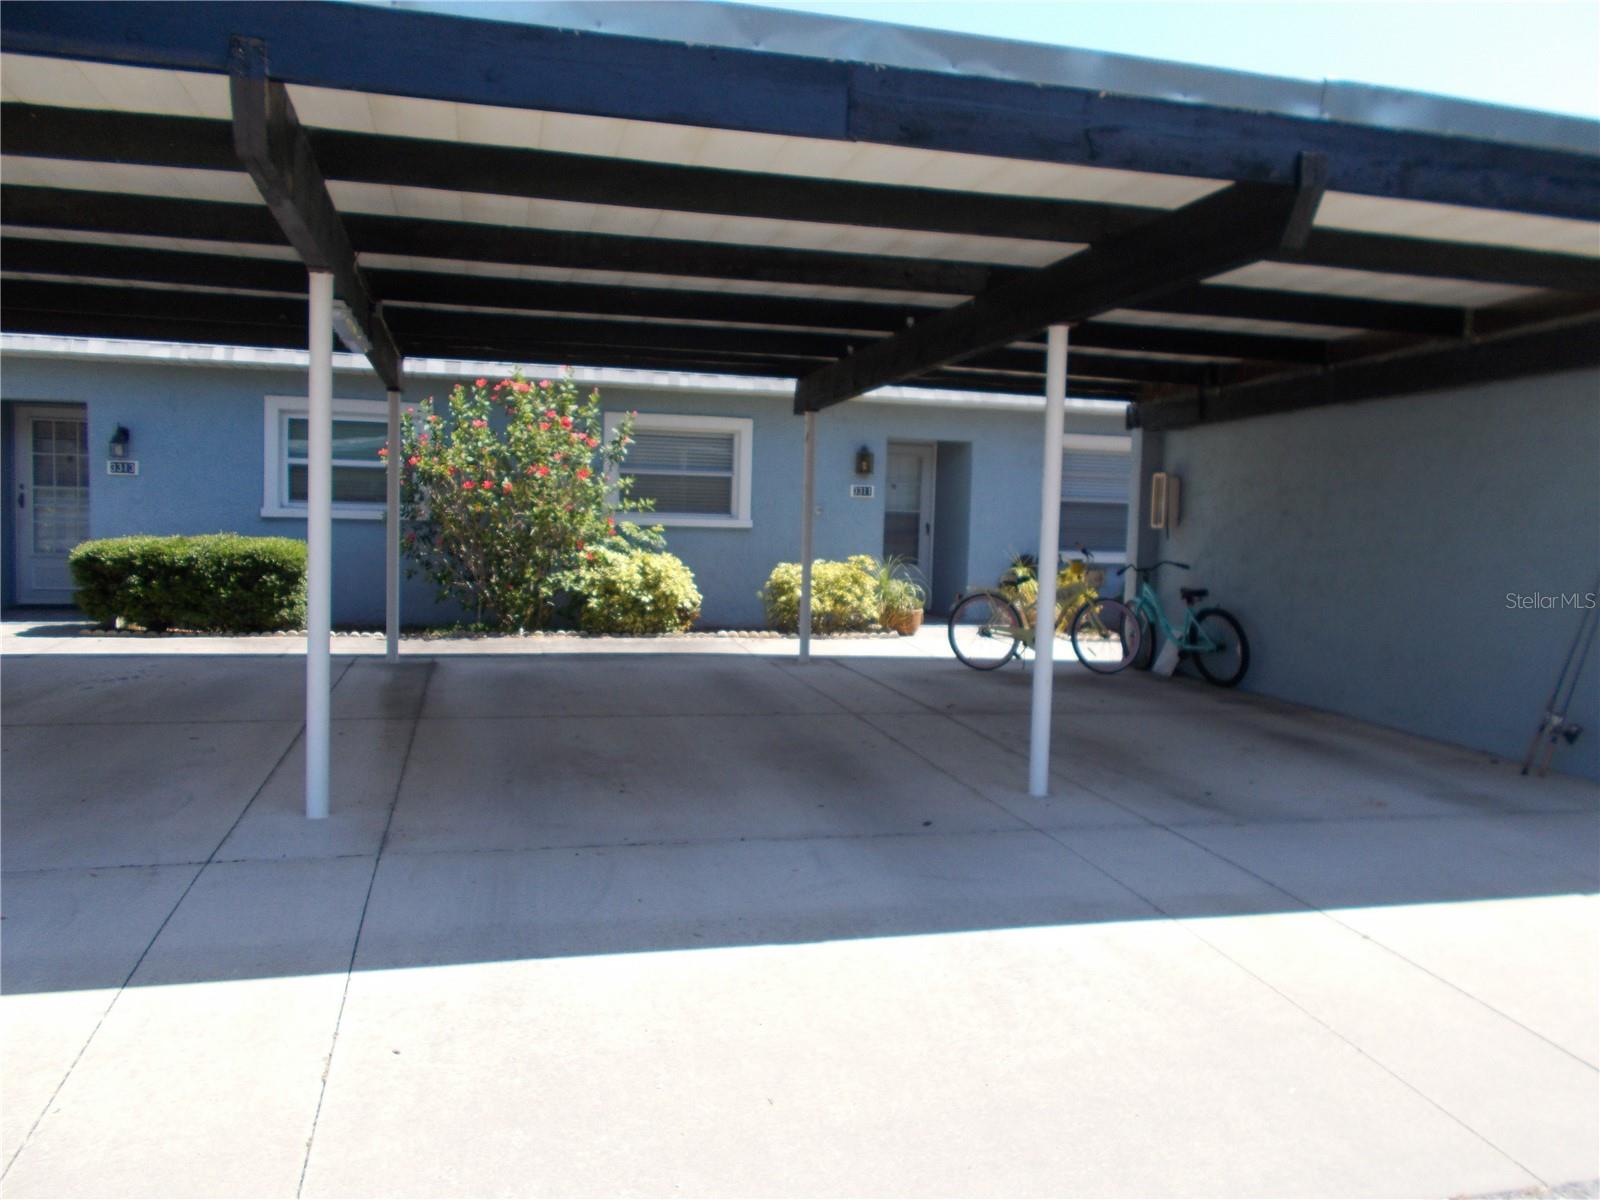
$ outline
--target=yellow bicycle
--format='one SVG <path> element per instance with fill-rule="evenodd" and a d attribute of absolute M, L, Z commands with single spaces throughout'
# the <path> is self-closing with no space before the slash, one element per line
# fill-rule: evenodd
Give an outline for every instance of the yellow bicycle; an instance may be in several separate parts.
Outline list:
<path fill-rule="evenodd" d="M 1036 566 L 1029 559 L 1019 558 L 996 586 L 968 594 L 957 603 L 949 618 L 948 635 L 953 652 L 962 663 L 977 670 L 993 670 L 1020 656 L 1024 648 L 1032 648 L 1036 640 L 1038 582 Z M 1104 571 L 1092 565 L 1092 554 L 1083 550 L 1084 558 L 1071 560 L 1061 567 L 1057 576 L 1054 636 L 1068 643 L 1071 621 L 1095 598 L 1104 582 Z"/>

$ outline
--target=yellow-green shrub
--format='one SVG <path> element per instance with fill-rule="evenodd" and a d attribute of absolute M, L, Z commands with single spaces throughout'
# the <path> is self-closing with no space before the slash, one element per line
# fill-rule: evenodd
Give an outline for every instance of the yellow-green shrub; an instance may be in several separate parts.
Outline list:
<path fill-rule="evenodd" d="M 855 555 L 844 561 L 817 560 L 813 563 L 811 616 L 813 630 L 822 633 L 867 630 L 877 623 L 880 610 L 880 593 L 877 562 L 868 555 Z M 780 563 L 775 567 L 760 595 L 769 627 L 790 632 L 798 630 L 801 571 L 799 563 Z"/>
<path fill-rule="evenodd" d="M 579 619 L 581 629 L 591 633 L 640 635 L 686 632 L 699 616 L 702 599 L 689 568 L 672 553 L 614 549 L 596 550 L 594 561 L 587 566 L 583 575 L 584 603 Z"/>

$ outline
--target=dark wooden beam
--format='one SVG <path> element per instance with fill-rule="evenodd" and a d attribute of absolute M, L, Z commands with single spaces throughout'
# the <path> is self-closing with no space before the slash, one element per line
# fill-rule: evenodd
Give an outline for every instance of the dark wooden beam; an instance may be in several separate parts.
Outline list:
<path fill-rule="evenodd" d="M 1158 221 L 1088 249 L 928 319 L 888 340 L 802 378 L 796 389 L 796 411 L 815 411 L 1027 336 L 1050 324 L 1082 321 L 1145 296 L 1188 284 L 1256 260 L 1280 247 L 1301 245 L 1311 225 L 1325 185 L 1326 163 L 1313 156 L 1301 156 L 1301 181 L 1293 187 L 1239 183 L 1195 202 Z"/>
<path fill-rule="evenodd" d="M 1503 380 L 1600 366 L 1600 317 L 1589 315 L 1577 319 L 1504 333 L 1469 344 L 1408 350 L 1343 364 L 1323 371 L 1284 376 L 1202 394 L 1192 394 L 1139 404 L 1129 415 L 1129 425 L 1155 432 L 1304 410 L 1310 408 L 1478 386 Z"/>
<path fill-rule="evenodd" d="M 1328 155 L 1333 190 L 1591 220 L 1600 188 L 1600 163 L 1592 153 L 1278 112 L 1129 94 L 1126 89 L 1068 86 L 631 37 L 362 5 L 245 0 L 231 4 L 132 3 L 97 5 L 11 0 L 0 8 L 0 36 L 10 52 L 225 74 L 229 38 L 240 31 L 272 44 L 274 77 L 288 83 L 388 95 L 974 154 L 1216 179 L 1292 184 L 1292 156 L 1303 149 Z"/>
<path fill-rule="evenodd" d="M 324 129 L 306 130 L 318 164 L 327 179 L 648 209 L 1060 242 L 1091 242 L 1133 227 L 1161 213 L 1159 209 L 1099 202 L 1019 196 L 694 166 L 615 157 Z M 0 136 L 7 154 L 188 169 L 237 170 L 228 122 L 204 118 L 11 103 L 0 105 Z"/>
<path fill-rule="evenodd" d="M 7 332 L 79 337 L 145 340 L 210 345 L 221 345 L 305 350 L 307 332 L 280 326 L 212 320 L 177 320 L 134 313 L 98 313 L 28 309 L 9 302 L 0 305 L 0 327 Z"/>
<path fill-rule="evenodd" d="M 230 40 L 229 69 L 235 150 L 285 235 L 309 270 L 331 273 L 335 295 L 344 302 L 368 343 L 363 351 L 389 390 L 401 389 L 401 355 L 383 321 L 358 267 L 355 253 L 283 83 L 267 77 L 266 46 L 258 39 L 235 37 Z"/>
<path fill-rule="evenodd" d="M 348 213 L 343 222 L 357 251 L 455 260 L 886 290 L 970 295 L 1025 272 L 978 263 L 932 261 L 913 257 L 868 255 L 524 228 Z M 284 237 L 265 209 L 252 205 L 13 185 L 0 186 L 0 211 L 9 225 L 283 245 Z"/>
<path fill-rule="evenodd" d="M 147 283 L 181 284 L 214 289 L 242 289 L 305 296 L 307 272 L 300 262 L 265 258 L 152 249 L 92 242 L 32 238 L 0 234 L 0 267 L 10 274 L 18 273 L 121 280 L 130 284 Z"/>
<path fill-rule="evenodd" d="M 1147 297 L 1128 307 L 1133 310 L 1309 325 L 1444 338 L 1466 338 L 1471 328 L 1469 310 L 1463 307 L 1380 300 L 1207 283 Z"/>
<path fill-rule="evenodd" d="M 316 163 L 330 179 L 651 209 L 1065 242 L 1097 242 L 1162 216 L 1164 209 L 871 184 L 462 143 L 324 130 L 307 130 Z M 0 105 L 0 135 L 8 154 L 197 169 L 231 169 L 227 122 L 196 118 L 13 104 Z M 1313 230 L 1301 249 L 1272 256 L 1276 260 L 1347 269 L 1574 291 L 1600 291 L 1600 263 L 1588 256 L 1325 228 Z"/>
<path fill-rule="evenodd" d="M 1514 247 L 1376 234 L 1320 227 L 1312 232 L 1301 249 L 1272 256 L 1274 260 L 1353 270 L 1580 292 L 1600 292 L 1600 260 L 1590 256 L 1537 251 Z"/>
<path fill-rule="evenodd" d="M 434 306 L 447 305 L 530 310 L 548 313 L 644 317 L 749 325 L 781 326 L 862 334 L 894 332 L 939 310 L 933 308 L 658 288 L 562 283 L 426 271 L 367 269 L 364 275 L 383 300 Z M 5 236 L 0 238 L 0 261 L 7 272 L 181 284 L 217 289 L 249 289 L 298 294 L 303 292 L 303 272 L 297 264 L 250 258 Z M 1317 363 L 1328 362 L 1328 346 L 1322 340 L 1092 321 L 1075 328 L 1075 346 L 1267 361 Z"/>
<path fill-rule="evenodd" d="M 0 291 L 0 306 L 38 311 L 56 311 L 108 316 L 126 313 L 149 318 L 179 321 L 214 321 L 246 325 L 258 325 L 298 331 L 300 345 L 306 341 L 307 301 L 305 295 L 233 295 L 174 288 L 144 288 L 11 278 Z"/>

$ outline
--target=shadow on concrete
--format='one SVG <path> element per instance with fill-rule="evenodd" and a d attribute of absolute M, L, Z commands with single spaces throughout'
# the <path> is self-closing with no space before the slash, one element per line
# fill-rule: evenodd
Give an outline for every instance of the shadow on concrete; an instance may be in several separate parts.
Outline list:
<path fill-rule="evenodd" d="M 1600 788 L 1571 778 L 1526 779 L 1491 758 L 1260 698 L 1132 675 L 1106 679 L 1063 668 L 1056 695 L 1052 797 L 1025 794 L 1027 674 L 978 675 L 946 660 L 862 655 L 802 667 L 748 654 L 586 654 L 336 660 L 333 817 L 310 823 L 301 815 L 303 677 L 298 659 L 132 654 L 20 657 L 6 662 L 3 742 L 4 992 L 16 994 L 467 963 L 1116 922 L 1380 908 L 1592 893 L 1599 889 Z"/>

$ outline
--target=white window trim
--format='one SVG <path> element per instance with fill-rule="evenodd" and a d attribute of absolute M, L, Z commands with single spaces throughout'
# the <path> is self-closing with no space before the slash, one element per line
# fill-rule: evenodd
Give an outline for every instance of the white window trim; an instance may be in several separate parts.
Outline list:
<path fill-rule="evenodd" d="M 753 444 L 753 419 L 745 418 L 701 416 L 670 413 L 638 412 L 636 416 L 636 428 L 701 433 L 732 434 L 734 438 L 733 511 L 729 516 L 696 514 L 644 513 L 618 514 L 619 518 L 642 524 L 683 527 L 752 529 L 751 507 Z M 604 413 L 604 434 L 608 444 L 627 414 L 621 411 Z M 616 468 L 610 468 L 607 476 L 614 481 L 617 475 Z"/>
<path fill-rule="evenodd" d="M 305 396 L 268 396 L 264 400 L 264 457 L 262 518 L 307 518 L 307 506 L 288 502 L 287 422 L 291 416 L 304 417 L 308 415 L 309 403 Z M 335 419 L 354 419 L 387 421 L 387 402 L 335 398 L 332 403 L 332 414 Z M 386 506 L 383 502 L 358 503 L 346 501 L 332 504 L 332 515 L 335 519 L 354 520 L 384 520 Z M 347 461 L 335 460 L 341 465 L 352 465 Z"/>
<path fill-rule="evenodd" d="M 1131 435 L 1066 433 L 1062 438 L 1062 453 L 1070 450 L 1129 455 L 1130 488 L 1129 500 L 1124 502 L 1124 508 L 1131 508 L 1134 491 Z M 1128 560 L 1126 545 L 1114 548 L 1087 547 L 1093 556 L 1093 564 L 1097 566 L 1125 564 Z M 1058 554 L 1059 561 L 1065 563 L 1071 560 L 1077 551 L 1062 550 Z"/>

